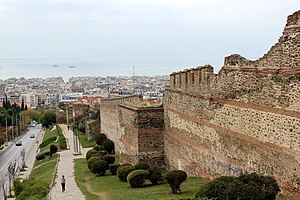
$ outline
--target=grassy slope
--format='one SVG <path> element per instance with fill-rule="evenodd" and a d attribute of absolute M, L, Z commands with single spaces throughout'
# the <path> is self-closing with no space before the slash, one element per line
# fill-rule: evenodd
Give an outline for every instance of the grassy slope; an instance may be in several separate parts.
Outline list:
<path fill-rule="evenodd" d="M 146 183 L 146 187 L 142 188 L 135 189 L 131 188 L 127 182 L 120 182 L 117 176 L 108 175 L 101 177 L 97 177 L 87 168 L 86 159 L 76 159 L 75 162 L 75 172 L 76 180 L 81 190 L 84 194 L 88 200 L 99 199 L 96 195 L 91 194 L 91 192 L 96 193 L 101 197 L 101 193 L 105 193 L 108 199 L 113 200 L 120 200 L 118 199 L 127 200 L 137 199 L 150 200 L 156 199 L 159 200 L 166 200 L 175 199 L 192 198 L 200 186 L 204 182 L 199 178 L 188 178 L 188 180 L 181 185 L 182 194 L 178 195 L 170 195 L 171 190 L 168 184 L 163 184 L 156 186 L 150 186 L 149 182 Z"/>
<path fill-rule="evenodd" d="M 83 148 L 95 147 L 94 146 L 96 145 L 96 141 L 94 139 L 92 140 L 88 140 L 86 136 L 87 135 L 85 135 L 82 133 L 80 133 L 79 136 L 80 138 L 80 142 Z"/>
<path fill-rule="evenodd" d="M 40 152 L 42 152 L 50 149 L 50 145 L 54 144 L 55 145 L 59 148 L 60 148 L 59 137 L 64 137 L 61 130 L 59 126 L 57 126 L 57 128 L 51 131 L 48 129 L 46 129 L 43 139 L 43 142 L 49 138 L 55 136 L 57 137 L 57 140 L 53 143 L 51 143 L 44 147 L 40 149 Z M 60 134 L 59 136 L 58 131 L 60 132 Z M 58 129 L 60 130 L 56 130 Z"/>

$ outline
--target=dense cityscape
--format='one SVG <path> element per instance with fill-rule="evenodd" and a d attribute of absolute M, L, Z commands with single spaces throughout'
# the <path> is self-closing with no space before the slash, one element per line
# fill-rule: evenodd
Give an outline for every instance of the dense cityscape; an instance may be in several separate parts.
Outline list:
<path fill-rule="evenodd" d="M 114 97 L 118 97 L 135 94 L 142 95 L 144 99 L 162 99 L 166 86 L 169 85 L 169 76 L 134 76 L 128 77 L 124 76 L 114 77 L 91 77 L 85 76 L 83 77 L 73 77 L 69 79 L 69 82 L 65 82 L 62 77 L 55 77 L 43 79 L 41 78 L 33 78 L 27 79 L 22 77 L 20 78 L 10 78 L 6 80 L 0 80 L 0 99 L 3 100 L 6 94 L 11 103 L 19 103 L 23 101 L 29 108 L 33 108 L 51 104 L 57 104 L 61 102 L 70 102 L 84 96 L 91 97 L 100 97 L 105 98 Z"/>

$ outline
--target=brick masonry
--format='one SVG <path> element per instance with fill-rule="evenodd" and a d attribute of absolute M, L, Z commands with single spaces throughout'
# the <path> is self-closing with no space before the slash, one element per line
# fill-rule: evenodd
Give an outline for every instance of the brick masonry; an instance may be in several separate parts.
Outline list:
<path fill-rule="evenodd" d="M 118 154 L 119 154 L 121 145 L 119 141 L 121 137 L 121 129 L 119 119 L 119 104 L 126 102 L 137 101 L 139 98 L 136 96 L 130 96 L 128 97 L 117 98 L 111 99 L 102 99 L 100 103 L 100 114 L 101 132 L 107 135 L 108 138 L 115 142 L 115 149 Z"/>
<path fill-rule="evenodd" d="M 300 11 L 296 11 L 293 15 L 289 16 L 283 34 L 275 45 L 262 57 L 254 61 L 246 59 L 239 55 L 235 54 L 225 58 L 224 65 L 218 74 L 213 74 L 213 67 L 208 65 L 170 74 L 170 87 L 166 92 L 164 103 L 164 115 L 165 131 L 164 150 L 167 166 L 172 169 L 183 169 L 191 175 L 197 175 L 209 177 L 215 177 L 223 175 L 237 175 L 243 172 L 257 172 L 261 174 L 271 175 L 275 177 L 283 188 L 300 194 L 300 88 Z"/>
<path fill-rule="evenodd" d="M 160 166 L 164 165 L 164 136 L 164 111 L 163 107 L 138 107 L 122 104 L 120 107 L 120 124 L 122 128 L 122 134 L 120 139 L 121 149 L 120 154 L 122 162 L 127 162 L 135 164 L 138 162 L 147 162 L 152 165 Z"/>

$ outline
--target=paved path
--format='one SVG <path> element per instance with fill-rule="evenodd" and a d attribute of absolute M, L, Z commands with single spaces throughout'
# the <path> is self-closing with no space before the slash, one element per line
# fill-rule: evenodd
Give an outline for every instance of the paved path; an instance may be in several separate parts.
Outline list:
<path fill-rule="evenodd" d="M 66 138 L 68 141 L 70 149 L 65 151 L 60 152 L 60 160 L 58 164 L 57 173 L 55 179 L 55 183 L 50 192 L 49 196 L 51 200 L 84 200 L 85 198 L 78 187 L 75 181 L 74 170 L 74 164 L 73 159 L 84 157 L 85 154 L 79 155 L 74 156 L 73 133 L 71 130 L 72 129 L 68 130 L 66 125 L 60 125 Z M 66 191 L 62 193 L 61 189 L 60 180 L 62 175 L 64 175 L 66 180 Z"/>

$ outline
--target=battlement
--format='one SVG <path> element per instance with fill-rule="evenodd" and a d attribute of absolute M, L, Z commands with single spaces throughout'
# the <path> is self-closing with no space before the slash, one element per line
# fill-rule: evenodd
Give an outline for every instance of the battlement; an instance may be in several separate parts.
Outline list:
<path fill-rule="evenodd" d="M 258 82 L 255 77 L 259 74 L 263 74 L 266 78 L 268 75 L 281 76 L 287 79 L 293 76 L 300 76 L 300 53 L 299 49 L 300 45 L 300 11 L 298 11 L 288 17 L 287 22 L 282 35 L 276 44 L 271 47 L 269 51 L 265 55 L 258 59 L 253 61 L 245 58 L 239 54 L 235 54 L 225 57 L 223 66 L 218 74 L 213 74 L 213 67 L 210 65 L 201 66 L 201 67 L 187 69 L 183 71 L 172 73 L 170 76 L 170 88 L 203 96 L 209 96 L 214 95 L 218 96 L 223 94 L 223 97 L 227 95 L 223 91 L 227 89 L 234 90 L 234 89 L 251 91 L 257 84 L 251 82 L 250 90 L 247 86 L 250 82 L 246 80 L 250 73 L 256 83 Z M 234 87 L 237 81 L 239 83 L 238 88 Z"/>

